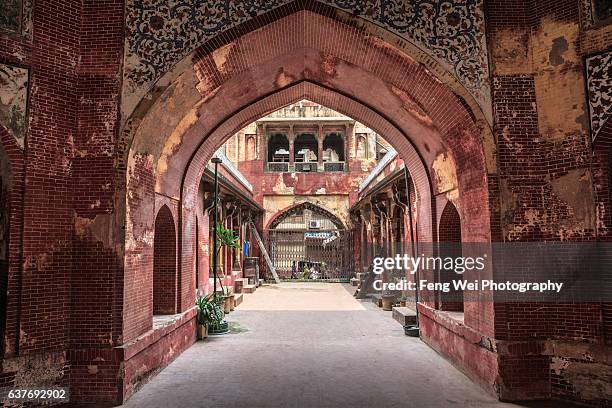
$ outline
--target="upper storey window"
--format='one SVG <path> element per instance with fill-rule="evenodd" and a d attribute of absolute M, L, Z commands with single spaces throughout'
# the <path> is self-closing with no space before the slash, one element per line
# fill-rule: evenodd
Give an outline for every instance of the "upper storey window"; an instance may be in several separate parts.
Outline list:
<path fill-rule="evenodd" d="M 295 171 L 302 172 L 316 172 L 318 169 L 318 163 L 319 159 L 318 154 L 318 142 L 315 134 L 307 133 L 302 133 L 297 135 L 294 144 L 294 151 Z"/>
<path fill-rule="evenodd" d="M 323 142 L 323 153 L 324 171 L 345 171 L 345 158 L 344 139 L 342 134 L 338 132 L 331 132 L 325 135 Z"/>
<path fill-rule="evenodd" d="M 288 171 L 288 168 L 290 160 L 290 145 L 286 134 L 282 133 L 274 133 L 269 135 L 267 149 L 267 167 L 269 171 L 278 171 L 283 172 Z"/>
<path fill-rule="evenodd" d="M 346 146 L 345 133 L 338 125 L 327 127 L 323 125 L 302 125 L 298 127 L 291 124 L 287 128 L 268 130 L 267 134 L 267 141 L 266 170 L 273 172 L 342 172 L 347 171 L 346 160 Z"/>

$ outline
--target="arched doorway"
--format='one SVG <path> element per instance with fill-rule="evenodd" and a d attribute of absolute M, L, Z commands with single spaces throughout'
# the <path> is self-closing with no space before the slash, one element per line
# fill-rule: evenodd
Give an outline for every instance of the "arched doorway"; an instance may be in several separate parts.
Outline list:
<path fill-rule="evenodd" d="M 490 221 L 487 176 L 496 172 L 494 161 L 486 161 L 482 138 L 491 141 L 492 137 L 484 115 L 449 75 L 438 78 L 405 52 L 377 37 L 373 38 L 349 24 L 309 10 L 300 10 L 290 15 L 268 23 L 265 30 L 255 30 L 236 38 L 236 45 L 220 60 L 216 48 L 204 48 L 182 65 L 183 73 L 176 76 L 163 97 L 137 111 L 133 128 L 125 127 L 125 145 L 130 147 L 126 154 L 126 243 L 126 263 L 137 266 L 130 271 L 135 275 L 146 273 L 145 264 L 133 262 L 151 255 L 150 243 L 144 237 L 154 229 L 148 211 L 155 196 L 179 199 L 177 235 L 178 241 L 178 311 L 187 311 L 194 304 L 195 218 L 198 187 L 205 167 L 214 153 L 227 139 L 248 124 L 281 107 L 306 99 L 330 108 L 357 120 L 385 137 L 405 162 L 415 186 L 417 237 L 427 243 L 437 239 L 435 200 L 431 196 L 444 191 L 439 184 L 447 178 L 456 179 L 462 194 L 458 200 L 466 203 L 459 207 L 472 226 L 466 239 L 485 242 L 490 239 Z M 316 30 L 326 26 L 344 39 L 358 38 L 373 55 L 367 60 L 376 61 L 380 69 L 375 69 L 358 55 L 344 53 L 341 41 L 324 46 L 299 37 L 303 44 L 296 46 L 292 32 L 286 30 L 296 21 Z M 482 324 L 482 316 L 492 313 L 492 305 L 486 305 L 487 310 L 466 314 L 465 322 L 485 335 L 491 335 L 494 325 Z M 252 54 L 249 43 L 269 44 L 272 38 L 282 39 L 281 43 L 261 54 Z M 125 308 L 129 312 L 136 307 L 131 300 L 138 295 L 128 289 L 125 296 Z M 126 326 L 146 327 L 137 323 L 141 316 L 126 312 Z M 139 201 L 130 198 L 141 196 L 141 179 L 152 180 L 143 199 Z M 182 99 L 171 98 L 176 89 L 198 90 Z M 434 308 L 435 299 L 422 296 L 422 307 Z M 166 121 L 168 109 L 181 116 Z M 472 344 L 459 340 L 462 348 L 471 348 Z M 294 176 L 286 176 L 281 183 L 289 182 Z M 333 177 L 328 176 L 324 183 L 333 183 Z M 490 148 L 496 144 L 487 142 L 485 146 Z M 129 338 L 140 334 L 133 330 Z M 456 157 L 445 163 L 445 157 Z M 314 36 L 324 37 L 318 31 Z"/>
<path fill-rule="evenodd" d="M 280 277 L 284 279 L 319 280 L 339 282 L 347 282 L 353 277 L 353 273 L 350 255 L 352 236 L 340 219 L 329 211 L 319 206 L 310 203 L 304 202 L 281 212 L 271 221 L 267 232 L 270 255 L 275 268 Z"/>

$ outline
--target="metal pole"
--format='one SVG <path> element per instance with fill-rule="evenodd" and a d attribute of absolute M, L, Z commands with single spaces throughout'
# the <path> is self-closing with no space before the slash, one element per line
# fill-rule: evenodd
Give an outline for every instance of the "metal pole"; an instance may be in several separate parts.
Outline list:
<path fill-rule="evenodd" d="M 411 247 L 412 257 L 415 258 L 417 249 L 415 248 L 417 239 L 413 224 L 412 203 L 412 199 L 410 191 L 410 182 L 409 175 L 406 165 L 404 168 L 404 176 L 405 180 L 406 192 L 408 203 L 409 226 Z M 419 289 L 418 285 L 419 279 L 419 272 L 418 267 L 415 272 L 415 304 L 416 324 L 412 327 L 411 332 L 411 336 L 418 336 L 419 330 L 419 313 L 418 309 L 419 297 Z"/>
<path fill-rule="evenodd" d="M 214 163 L 214 193 L 213 216 L 213 296 L 216 296 L 217 282 L 217 265 L 218 261 L 217 256 L 217 234 L 218 212 L 218 165 L 222 161 L 217 157 L 213 157 L 211 161 Z"/>

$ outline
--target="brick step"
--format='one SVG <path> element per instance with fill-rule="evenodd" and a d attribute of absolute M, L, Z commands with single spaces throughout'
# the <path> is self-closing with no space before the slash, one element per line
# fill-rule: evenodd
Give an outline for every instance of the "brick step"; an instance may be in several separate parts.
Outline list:
<path fill-rule="evenodd" d="M 406 307 L 393 307 L 392 314 L 393 318 L 397 321 L 403 326 L 408 326 L 416 324 L 416 313 L 413 309 Z"/>
<path fill-rule="evenodd" d="M 243 289 L 243 293 L 251 293 L 255 292 L 256 288 L 257 288 L 255 285 L 251 284 L 244 284 Z"/>

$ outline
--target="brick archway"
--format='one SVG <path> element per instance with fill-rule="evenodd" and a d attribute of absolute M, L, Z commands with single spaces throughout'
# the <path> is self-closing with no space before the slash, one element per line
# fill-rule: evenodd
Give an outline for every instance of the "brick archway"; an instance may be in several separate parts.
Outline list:
<path fill-rule="evenodd" d="M 238 37 L 235 41 L 202 49 L 194 58 L 184 61 L 182 70 L 163 92 L 125 126 L 123 143 L 131 148 L 126 157 L 126 190 L 124 280 L 151 274 L 146 265 L 154 257 L 149 238 L 154 230 L 152 211 L 158 196 L 178 202 L 177 233 L 178 256 L 177 271 L 178 312 L 192 308 L 195 298 L 195 255 L 197 191 L 204 168 L 218 147 L 245 125 L 279 108 L 302 99 L 309 99 L 355 119 L 384 136 L 406 163 L 415 187 L 418 238 L 423 242 L 437 241 L 436 198 L 445 193 L 450 181 L 457 191 L 456 205 L 466 232 L 464 239 L 474 242 L 487 242 L 491 240 L 489 189 L 489 180 L 496 181 L 495 143 L 484 116 L 454 90 L 444 75 L 435 75 L 409 55 L 385 41 L 335 19 L 302 10 Z M 151 328 L 151 323 L 136 313 L 139 288 L 129 286 L 124 292 L 124 327 L 139 328 L 124 334 L 124 341 L 129 341 Z M 492 305 L 484 305 L 485 310 L 472 308 L 465 312 L 465 324 L 485 335 L 492 335 L 493 327 L 482 317 L 492 314 Z M 290 29 L 297 21 L 310 30 L 308 36 L 293 36 Z M 331 37 L 339 41 L 321 43 L 311 39 Z M 430 307 L 428 300 L 422 306 Z"/>
<path fill-rule="evenodd" d="M 331 220 L 338 229 L 345 229 L 346 227 L 336 215 L 325 209 L 309 202 L 302 202 L 283 209 L 275 214 L 270 220 L 265 228 L 266 230 L 275 228 L 284 220 L 289 216 L 305 209 L 308 209 L 318 214 L 323 215 Z"/>
<path fill-rule="evenodd" d="M 424 241 L 436 240 L 433 197 L 445 178 L 455 178 L 460 194 L 458 207 L 472 241 L 490 241 L 488 174 L 495 174 L 495 161 L 489 158 L 495 145 L 481 112 L 469 108 L 469 104 L 454 92 L 446 77 L 438 78 L 411 57 L 388 43 L 337 20 L 308 11 L 299 11 L 241 36 L 233 42 L 201 51 L 142 117 L 130 124 L 125 143 L 131 146 L 127 159 L 127 193 L 125 274 L 139 274 L 136 259 L 153 255 L 146 238 L 153 228 L 149 211 L 156 193 L 181 201 L 178 232 L 180 260 L 178 267 L 180 310 L 185 310 L 193 304 L 193 272 L 197 186 L 204 166 L 223 142 L 244 125 L 274 110 L 303 98 L 309 99 L 359 120 L 387 138 L 407 164 L 415 184 L 418 201 L 419 237 Z M 296 20 L 311 31 L 312 38 L 336 37 L 339 43 L 319 43 L 306 36 L 304 44 L 297 44 L 289 29 Z M 130 299 L 133 294 L 126 293 L 124 308 L 133 308 Z M 136 327 L 147 327 L 130 321 Z"/>
<path fill-rule="evenodd" d="M 475 3 L 450 2 L 447 7 L 438 9 L 429 0 L 421 5 L 422 11 L 417 8 L 400 9 L 391 4 L 379 4 L 380 10 L 373 6 L 353 2 L 343 3 L 325 0 L 283 0 L 270 3 L 248 5 L 246 11 L 242 5 L 225 8 L 225 16 L 219 20 L 219 15 L 209 17 L 217 20 L 216 26 L 203 31 L 198 20 L 202 18 L 199 1 L 192 2 L 188 20 L 174 18 L 175 14 L 170 6 L 160 5 L 159 10 L 143 9 L 130 0 L 127 7 L 129 40 L 125 54 L 134 60 L 124 66 L 124 79 L 127 84 L 123 98 L 124 119 L 138 117 L 150 106 L 151 102 L 160 96 L 160 91 L 182 73 L 186 61 L 223 47 L 246 33 L 259 29 L 293 14 L 314 13 L 355 28 L 363 36 L 380 38 L 409 55 L 440 78 L 465 100 L 473 111 L 484 110 L 484 114 L 476 113 L 491 124 L 490 88 L 487 79 L 488 71 L 484 21 L 484 6 Z M 291 29 L 300 32 L 307 26 L 306 21 L 298 21 Z M 152 14 L 160 25 L 152 26 Z M 461 20 L 446 18 L 450 13 Z M 312 34 L 308 40 L 316 38 Z"/>
<path fill-rule="evenodd" d="M 386 135 L 405 161 L 416 189 L 417 211 L 423 219 L 417 223 L 419 238 L 425 242 L 432 242 L 436 237 L 435 219 L 430 215 L 435 213 L 432 200 L 432 181 L 423 159 L 409 138 L 407 134 L 380 114 L 364 104 L 349 97 L 309 81 L 302 81 L 294 85 L 283 88 L 236 111 L 227 114 L 227 118 L 204 137 L 187 165 L 180 192 L 182 205 L 181 212 L 182 233 L 179 237 L 181 241 L 181 260 L 180 281 L 188 283 L 192 281 L 191 267 L 195 255 L 193 251 L 195 235 L 193 227 L 195 222 L 194 215 L 198 184 L 206 165 L 216 150 L 232 135 L 247 124 L 283 106 L 305 99 L 321 104 L 362 122 L 378 133 Z M 181 286 L 181 293 L 188 297 L 193 291 L 193 287 Z M 194 133 L 185 137 L 190 137 L 198 134 L 199 129 L 189 129 Z"/>

